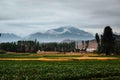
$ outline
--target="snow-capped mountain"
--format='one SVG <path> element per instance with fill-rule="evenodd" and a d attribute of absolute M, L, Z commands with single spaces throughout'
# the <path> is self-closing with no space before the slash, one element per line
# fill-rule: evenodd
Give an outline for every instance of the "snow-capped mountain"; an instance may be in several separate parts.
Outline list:
<path fill-rule="evenodd" d="M 74 27 L 60 27 L 60 28 L 49 30 L 44 33 L 39 32 L 32 34 L 28 36 L 28 39 L 33 40 L 37 39 L 38 41 L 43 42 L 57 42 L 62 41 L 66 39 L 77 40 L 84 40 L 93 39 L 94 38 L 93 35 L 87 32 Z"/>
<path fill-rule="evenodd" d="M 41 32 L 37 32 L 22 38 L 14 34 L 8 33 L 2 33 L 1 37 L 0 38 L 0 42 L 12 42 L 20 40 L 33 40 L 37 39 L 37 41 L 44 42 L 60 42 L 64 40 L 88 40 L 89 38 L 89 40 L 94 38 L 93 35 L 85 31 L 81 30 L 77 28 L 68 26 L 69 27 L 62 27 L 54 29 L 49 30 L 43 33 Z"/>
<path fill-rule="evenodd" d="M 61 27 L 61 28 L 49 30 L 45 33 L 52 34 L 56 34 L 54 35 L 58 34 L 62 34 L 66 32 L 70 32 L 71 34 L 71 32 L 69 27 Z M 71 26 L 71 28 L 72 28 L 72 27 Z"/>

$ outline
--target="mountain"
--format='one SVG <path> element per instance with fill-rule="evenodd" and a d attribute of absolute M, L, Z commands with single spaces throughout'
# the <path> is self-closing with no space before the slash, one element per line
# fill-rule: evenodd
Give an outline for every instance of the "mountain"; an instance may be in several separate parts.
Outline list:
<path fill-rule="evenodd" d="M 1 33 L 0 40 L 0 42 L 11 42 L 21 40 L 21 37 L 18 36 L 14 34 L 10 33 Z"/>
<path fill-rule="evenodd" d="M 33 40 L 37 39 L 37 41 L 44 42 L 59 42 L 63 41 L 64 42 L 68 42 L 69 40 L 69 43 L 71 39 L 72 41 L 77 40 L 89 40 L 94 38 L 93 35 L 85 31 L 81 30 L 77 28 L 68 26 L 69 27 L 62 27 L 54 29 L 49 30 L 43 33 L 41 32 L 37 32 L 22 38 L 14 34 L 10 33 L 1 33 L 0 42 L 12 42 L 20 40 Z"/>
<path fill-rule="evenodd" d="M 35 40 L 36 39 L 41 42 L 59 42 L 67 39 L 74 40 L 84 40 L 93 39 L 94 38 L 93 35 L 87 32 L 74 27 L 59 27 L 61 28 L 53 29 L 49 30 L 43 33 L 39 32 L 29 35 L 27 39 L 31 40 Z"/>

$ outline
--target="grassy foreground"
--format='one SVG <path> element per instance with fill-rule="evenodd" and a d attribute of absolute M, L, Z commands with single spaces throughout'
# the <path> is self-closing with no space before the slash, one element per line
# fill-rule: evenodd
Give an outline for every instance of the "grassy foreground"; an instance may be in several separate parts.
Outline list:
<path fill-rule="evenodd" d="M 41 61 L 0 61 L 0 80 L 119 80 L 120 78 L 120 60 L 102 60 L 104 61 L 96 60 L 83 60 L 79 61 L 69 61 L 57 62 L 51 61 L 53 62 Z"/>

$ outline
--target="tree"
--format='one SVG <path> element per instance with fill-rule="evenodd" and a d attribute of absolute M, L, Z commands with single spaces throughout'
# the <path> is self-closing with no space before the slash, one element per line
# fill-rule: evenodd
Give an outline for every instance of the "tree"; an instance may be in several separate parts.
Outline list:
<path fill-rule="evenodd" d="M 86 45 L 85 43 L 85 51 L 86 51 L 89 45 L 89 40 L 85 41 Z"/>
<path fill-rule="evenodd" d="M 115 42 L 115 38 L 113 36 L 112 28 L 110 26 L 106 26 L 108 27 L 105 27 L 104 32 L 102 37 L 101 35 L 101 51 L 102 53 L 106 53 L 106 55 L 110 55 L 113 51 L 114 53 Z"/>
<path fill-rule="evenodd" d="M 1 32 L 0 34 L 0 38 L 2 36 Z"/>
<path fill-rule="evenodd" d="M 84 49 L 84 43 L 86 42 L 82 41 L 82 52 Z"/>
<path fill-rule="evenodd" d="M 1 34 L 0 32 L 0 36 L 1 38 Z"/>
<path fill-rule="evenodd" d="M 97 34 L 96 32 L 95 37 L 98 47 L 97 48 L 99 53 L 100 47 L 100 39 L 98 33 Z"/>
<path fill-rule="evenodd" d="M 115 48 L 114 49 L 115 51 L 114 52 L 118 55 L 120 55 L 120 40 L 116 40 Z"/>

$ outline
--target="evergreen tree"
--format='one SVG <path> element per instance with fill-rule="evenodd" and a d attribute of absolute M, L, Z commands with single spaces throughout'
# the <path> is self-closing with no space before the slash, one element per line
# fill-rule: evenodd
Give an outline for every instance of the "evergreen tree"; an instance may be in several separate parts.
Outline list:
<path fill-rule="evenodd" d="M 99 53 L 100 47 L 100 39 L 98 33 L 97 34 L 96 32 L 95 37 L 98 47 L 97 48 Z"/>
<path fill-rule="evenodd" d="M 110 26 L 106 26 L 108 27 L 105 27 L 104 32 L 102 37 L 101 35 L 101 51 L 102 53 L 106 53 L 106 55 L 110 55 L 110 53 L 114 52 L 115 42 L 115 38 L 113 36 L 112 28 Z"/>

